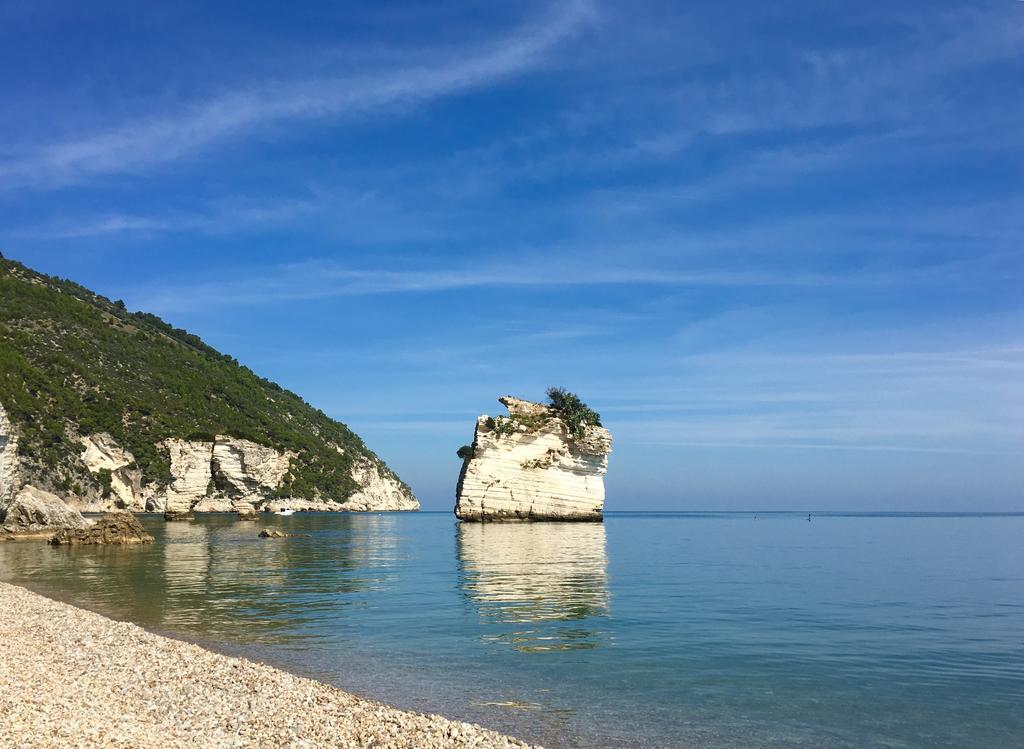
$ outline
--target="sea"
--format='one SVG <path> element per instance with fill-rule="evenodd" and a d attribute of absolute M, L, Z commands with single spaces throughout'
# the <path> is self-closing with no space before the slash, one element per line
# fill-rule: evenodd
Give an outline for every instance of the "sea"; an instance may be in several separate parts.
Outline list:
<path fill-rule="evenodd" d="M 736 512 L 607 513 L 605 523 L 460 524 L 450 513 L 304 514 L 245 522 L 228 515 L 201 515 L 193 522 L 164 523 L 160 516 L 139 516 L 158 542 L 144 547 L 58 547 L 26 542 L 0 543 L 0 579 L 227 654 L 261 661 L 400 707 L 476 722 L 548 747 L 891 747 L 899 749 L 949 747 L 1024 748 L 1024 514 Z M 305 535 L 282 540 L 256 537 L 263 526 Z"/>

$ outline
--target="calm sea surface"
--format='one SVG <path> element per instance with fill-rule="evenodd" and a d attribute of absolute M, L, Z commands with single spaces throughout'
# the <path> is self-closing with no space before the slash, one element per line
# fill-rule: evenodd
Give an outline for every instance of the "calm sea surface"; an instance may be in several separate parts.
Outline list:
<path fill-rule="evenodd" d="M 603 524 L 460 525 L 448 514 L 300 514 L 253 523 L 217 515 L 174 525 L 141 516 L 158 543 L 145 548 L 57 548 L 26 542 L 0 544 L 0 578 L 143 626 L 283 667 L 395 705 L 475 721 L 554 747 L 1024 747 L 1024 516 L 828 515 L 761 513 L 609 514 Z M 310 537 L 260 541 L 255 534 L 267 524 Z"/>

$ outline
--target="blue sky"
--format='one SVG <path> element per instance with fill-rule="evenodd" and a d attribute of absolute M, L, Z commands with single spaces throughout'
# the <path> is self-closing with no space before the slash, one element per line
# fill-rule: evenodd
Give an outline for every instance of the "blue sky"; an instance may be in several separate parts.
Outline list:
<path fill-rule="evenodd" d="M 7 0 L 0 13 L 0 250 L 38 269 L 73 279 L 186 328 L 349 424 L 411 484 L 427 509 L 449 509 L 459 466 L 454 450 L 470 439 L 475 415 L 497 411 L 499 393 L 539 398 L 550 383 L 574 389 L 602 413 L 616 440 L 607 482 L 609 509 L 1024 509 L 1024 2 L 817 2 L 311 3 L 87 3 Z"/>

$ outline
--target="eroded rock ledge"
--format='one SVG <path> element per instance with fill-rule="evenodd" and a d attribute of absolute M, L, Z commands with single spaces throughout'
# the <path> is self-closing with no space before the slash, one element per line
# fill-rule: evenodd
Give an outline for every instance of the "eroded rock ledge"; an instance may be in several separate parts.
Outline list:
<path fill-rule="evenodd" d="M 163 444 L 170 456 L 172 478 L 166 489 L 147 500 L 147 510 L 164 512 L 167 517 L 186 517 L 195 512 L 234 512 L 248 514 L 258 509 L 276 510 L 285 507 L 302 511 L 384 511 L 417 510 L 419 505 L 415 498 L 379 464 L 369 459 L 358 460 L 352 468 L 352 477 L 361 488 L 342 502 L 326 498 L 271 498 L 289 471 L 294 453 L 276 450 L 247 440 L 218 435 L 213 442 L 167 439 Z"/>
<path fill-rule="evenodd" d="M 80 518 L 79 512 L 107 512 L 117 510 L 163 512 L 168 519 L 189 518 L 196 512 L 234 512 L 250 518 L 258 511 L 286 508 L 303 511 L 412 511 L 420 509 L 415 496 L 376 458 L 360 455 L 353 461 L 350 474 L 357 488 L 350 496 L 335 498 L 315 493 L 308 497 L 282 497 L 279 490 L 294 467 L 296 453 L 276 449 L 245 439 L 220 434 L 209 441 L 168 438 L 157 444 L 169 458 L 170 470 L 165 482 L 144 484 L 134 455 L 107 433 L 97 433 L 77 438 L 81 446 L 80 460 L 104 490 L 83 495 L 64 490 L 61 497 L 28 484 L 33 474 L 25 470 L 18 453 L 19 435 L 0 403 L 0 527 L 5 535 L 47 534 L 64 527 L 76 527 L 58 514 L 57 509 L 65 510 Z M 57 518 L 52 524 L 39 521 L 45 515 Z"/>
<path fill-rule="evenodd" d="M 509 409 L 509 417 L 481 415 L 477 420 L 473 444 L 464 461 L 457 488 L 455 515 L 464 521 L 518 520 L 601 521 L 604 501 L 604 477 L 611 448 L 611 433 L 601 426 L 585 426 L 579 436 L 572 434 L 556 411 L 542 404 L 505 396 L 498 400 Z"/>
<path fill-rule="evenodd" d="M 49 541 L 50 545 L 65 546 L 90 545 L 136 545 L 154 543 L 154 537 L 147 532 L 136 518 L 128 511 L 105 513 L 100 519 L 84 528 L 67 528 L 56 533 Z"/>
<path fill-rule="evenodd" d="M 32 486 L 25 485 L 5 504 L 0 506 L 0 541 L 9 538 L 48 538 L 57 532 L 68 529 L 79 530 L 88 528 L 88 522 L 77 510 L 67 505 L 57 496 Z"/>

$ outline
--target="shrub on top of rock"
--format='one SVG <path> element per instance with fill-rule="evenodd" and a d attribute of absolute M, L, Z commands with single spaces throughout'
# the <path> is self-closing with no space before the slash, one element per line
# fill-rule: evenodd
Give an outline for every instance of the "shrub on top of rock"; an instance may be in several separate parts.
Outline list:
<path fill-rule="evenodd" d="M 555 411 L 570 433 L 578 439 L 583 437 L 588 426 L 601 426 L 601 416 L 582 401 L 578 395 L 560 387 L 551 387 L 546 390 L 551 410 Z"/>

